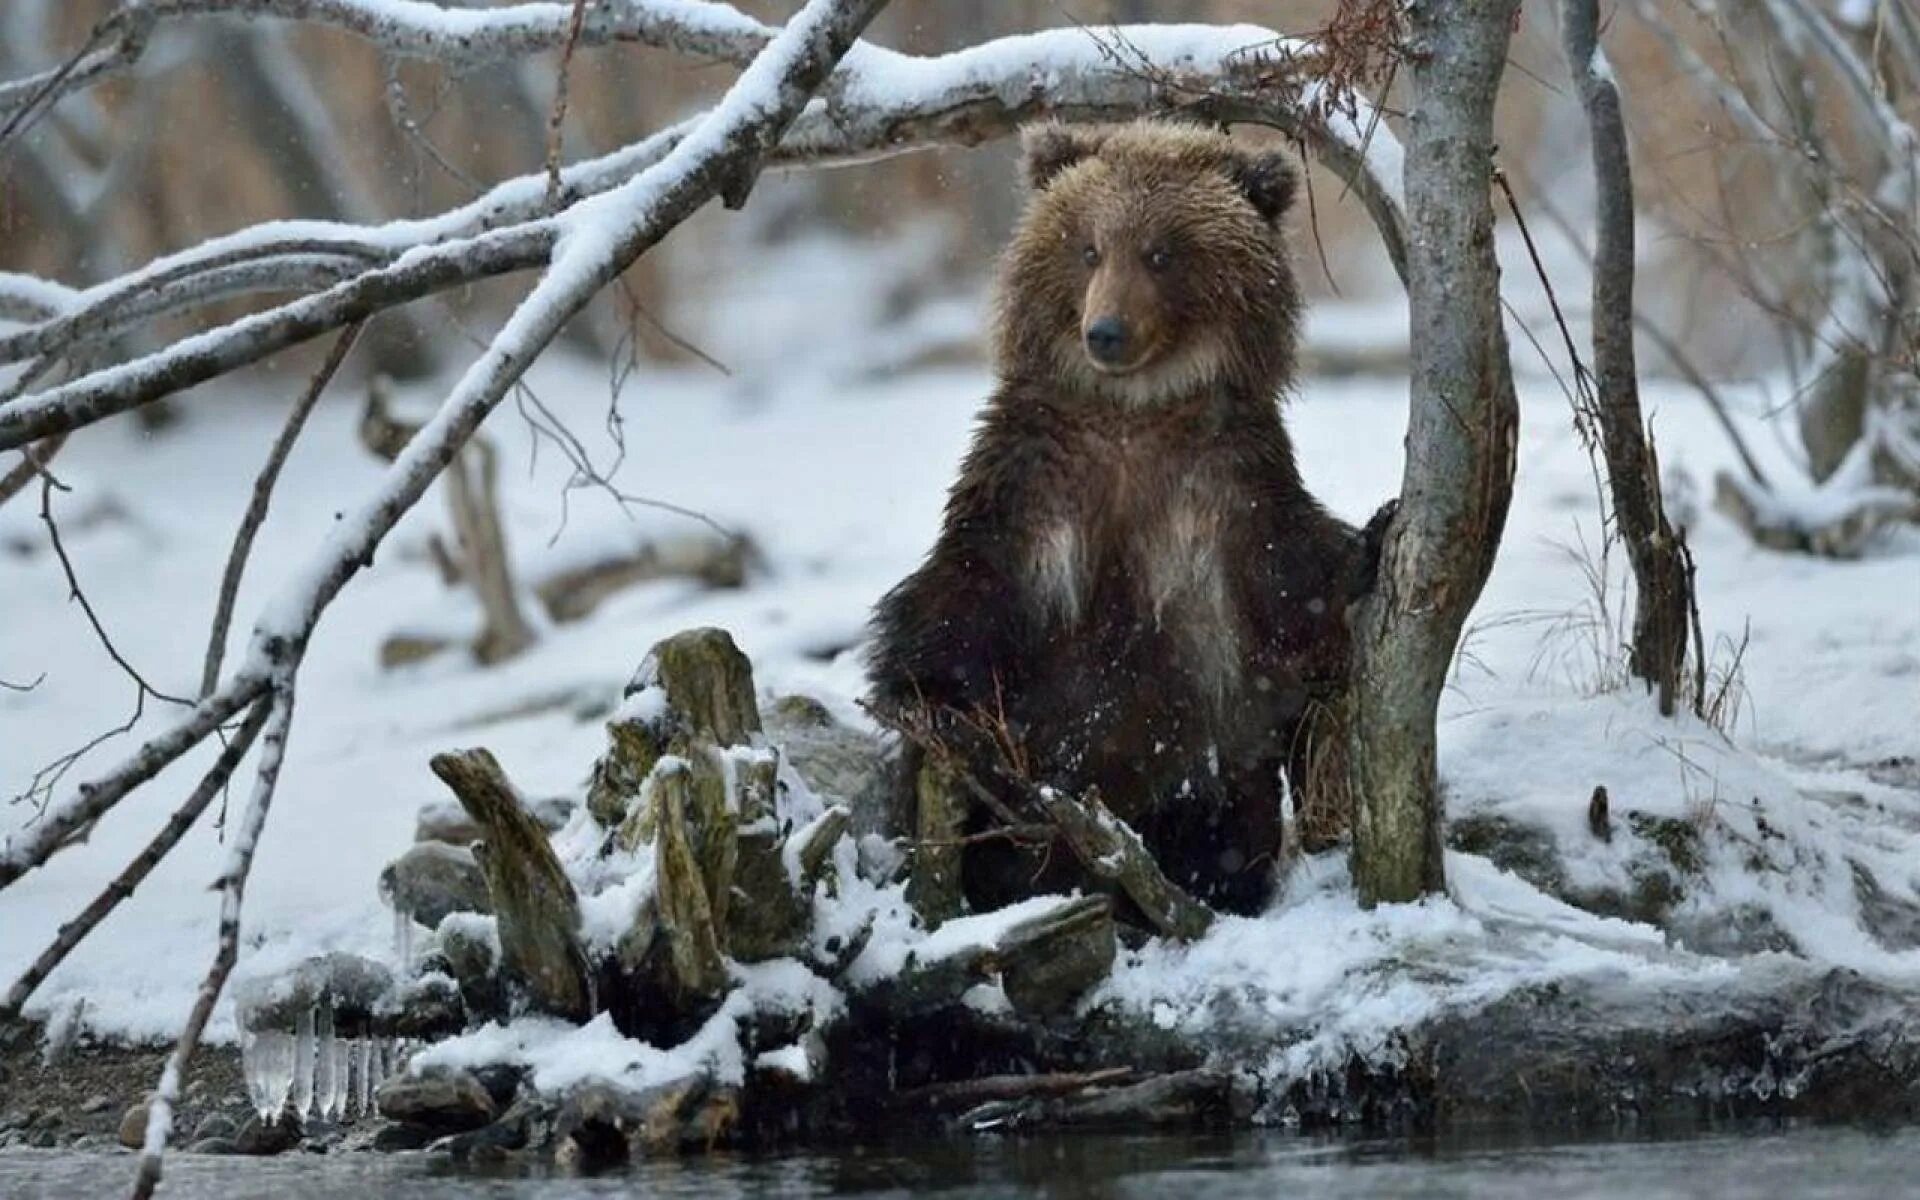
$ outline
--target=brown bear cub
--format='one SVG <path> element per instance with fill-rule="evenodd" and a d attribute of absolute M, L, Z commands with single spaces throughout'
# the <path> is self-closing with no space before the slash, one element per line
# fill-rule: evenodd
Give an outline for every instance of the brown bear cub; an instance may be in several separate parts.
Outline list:
<path fill-rule="evenodd" d="M 1315 701 L 1339 694 L 1346 670 L 1348 602 L 1370 585 L 1377 552 L 1370 538 L 1329 515 L 1303 487 L 1277 401 L 1293 378 L 1301 303 L 1281 223 L 1296 194 L 1296 175 L 1282 152 L 1255 152 L 1197 126 L 1146 122 L 1111 128 L 1036 127 L 1024 139 L 1032 198 L 1001 263 L 993 346 L 998 383 L 948 501 L 942 532 L 926 563 L 879 602 L 871 663 L 874 710 L 885 720 L 977 729 L 986 713 L 1031 780 L 1079 795 L 1092 788 L 1141 835 L 1170 879 L 1227 911 L 1255 911 L 1267 900 L 1282 829 L 1282 795 L 1305 768 L 1304 724 Z M 963 886 L 977 909 L 1038 891 L 1085 884 L 1064 847 L 1023 850 L 1004 840 L 972 839 L 963 864 Z"/>

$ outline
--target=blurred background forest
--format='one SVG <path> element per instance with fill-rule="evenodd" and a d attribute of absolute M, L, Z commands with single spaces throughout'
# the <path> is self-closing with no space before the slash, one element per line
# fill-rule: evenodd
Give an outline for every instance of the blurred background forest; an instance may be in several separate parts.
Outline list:
<path fill-rule="evenodd" d="M 269 218 L 308 217 L 363 221 L 430 214 L 473 197 L 486 182 L 541 169 L 558 64 L 551 53 L 456 75 L 428 62 L 394 62 L 352 35 L 268 20 L 169 22 L 133 72 L 60 105 L 22 147 L 0 160 L 0 267 L 82 284 L 109 277 L 167 250 Z M 796 173 L 757 191 L 746 223 L 708 213 L 640 262 L 573 335 L 596 353 L 685 360 L 694 346 L 739 370 L 809 351 L 823 310 L 844 319 L 837 335 L 910 354 L 970 354 L 977 322 L 922 311 L 977 284 L 1018 209 L 1012 148 L 1002 143 L 979 151 L 940 150 L 844 171 Z M 1615 7 L 1604 38 L 1625 92 L 1643 208 L 1641 310 L 1660 337 L 1642 353 L 1652 371 L 1673 371 L 1664 343 L 1709 377 L 1767 374 L 1783 369 L 1784 339 L 1755 335 L 1771 318 L 1753 276 L 1780 259 L 1807 221 L 1773 184 L 1778 147 L 1762 144 L 1685 76 L 1683 53 L 1724 68 L 1732 58 L 1727 41 L 1679 0 Z M 1500 117 L 1502 161 L 1550 263 L 1579 262 L 1565 231 L 1590 229 L 1592 195 L 1580 109 L 1567 83 L 1553 4 L 1532 0 L 1518 29 Z M 1338 6 L 1333 0 L 1076 3 L 1042 0 L 953 3 L 905 0 L 885 12 L 873 37 L 900 50 L 931 54 L 1034 28 L 1113 21 L 1248 21 L 1302 36 L 1323 28 Z M 567 159 L 605 151 L 709 103 L 732 76 L 668 52 L 626 45 L 582 50 L 563 133 Z M 1301 241 L 1302 274 L 1317 297 L 1363 300 L 1399 292 L 1363 213 L 1324 171 L 1310 174 L 1314 202 Z M 0 70 L 13 77 L 58 61 L 112 5 L 106 0 L 10 0 L 0 18 Z M 430 370 L 446 356 L 437 339 L 496 313 L 500 297 L 487 287 L 452 302 L 426 301 L 380 330 L 380 366 L 402 377 Z M 791 275 L 752 286 L 768 257 L 818 234 L 803 273 L 823 295 L 785 295 Z M 1553 280 L 1569 310 L 1585 308 L 1584 275 Z M 1512 281 L 1524 320 L 1546 319 L 1527 280 Z M 1807 300 L 1789 280 L 1764 285 L 1789 310 Z M 1392 366 L 1368 357 L 1346 363 L 1323 347 L 1323 366 Z M 767 20 L 785 16 L 785 4 L 743 5 Z M 903 331 L 904 339 L 863 338 L 885 326 Z"/>

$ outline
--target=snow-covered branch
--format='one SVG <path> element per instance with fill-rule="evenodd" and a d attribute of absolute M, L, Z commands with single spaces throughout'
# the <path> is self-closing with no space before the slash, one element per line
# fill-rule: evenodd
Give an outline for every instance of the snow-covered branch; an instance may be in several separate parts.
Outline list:
<path fill-rule="evenodd" d="M 560 47 L 567 40 L 571 3 L 520 3 L 491 8 L 456 7 L 424 0 L 152 0 L 120 7 L 96 28 L 86 47 L 69 62 L 0 86 L 0 117 L 30 106 L 40 110 L 134 65 L 160 25 L 205 18 L 274 19 L 336 29 L 363 38 L 396 57 L 432 60 L 459 71 Z M 626 42 L 742 64 L 752 59 L 776 31 L 723 3 L 686 0 L 613 0 L 590 7 L 578 40 L 588 46 Z"/>
<path fill-rule="evenodd" d="M 0 849 L 0 889 L 32 869 L 154 775 L 293 672 L 322 613 L 348 581 L 371 560 L 378 545 L 571 316 L 637 256 L 727 186 L 748 177 L 884 0 L 816 0 L 739 80 L 719 107 L 651 169 L 559 217 L 537 223 L 533 236 L 549 249 L 549 270 L 425 428 L 408 444 L 375 490 L 337 530 L 304 572 L 285 588 L 258 624 L 245 659 L 228 682 L 122 764 L 48 812 Z M 206 362 L 191 348 L 188 355 L 162 354 L 163 370 L 186 371 Z M 271 336 L 287 327 L 267 316 L 253 320 Z M 404 258 L 394 271 L 415 269 Z"/>
<path fill-rule="evenodd" d="M 1310 145 L 1369 209 L 1397 266 L 1404 262 L 1405 234 L 1399 194 L 1399 148 L 1362 101 L 1352 108 L 1324 103 L 1313 79 L 1314 55 L 1258 26 L 1163 26 L 1095 30 L 1063 29 L 1003 39 L 946 55 L 918 58 L 862 44 L 837 73 L 824 100 L 806 109 L 771 158 L 788 165 L 863 161 L 933 146 L 980 144 L 1034 119 L 1117 120 L 1172 108 L 1216 120 L 1274 126 Z M 79 293 L 15 276 L 0 292 L 58 313 L 0 338 L 0 363 L 95 345 L 141 322 L 253 291 L 320 288 L 125 365 L 105 368 L 0 406 L 0 450 L 82 426 L 260 360 L 286 347 L 406 302 L 502 274 L 539 267 L 552 254 L 559 229 L 543 172 L 500 183 L 480 199 L 429 219 L 364 226 L 322 222 L 274 222 L 218 238 Z M 560 214 L 623 185 L 672 152 L 698 121 L 681 124 L 562 172 Z"/>

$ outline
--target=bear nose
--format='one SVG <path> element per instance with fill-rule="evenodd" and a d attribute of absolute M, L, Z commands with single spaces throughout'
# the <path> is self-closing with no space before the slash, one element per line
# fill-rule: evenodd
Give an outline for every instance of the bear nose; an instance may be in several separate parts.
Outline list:
<path fill-rule="evenodd" d="M 1118 317 L 1106 316 L 1093 321 L 1085 331 L 1085 341 L 1089 352 L 1096 361 L 1112 364 L 1120 359 L 1127 340 L 1126 328 Z"/>

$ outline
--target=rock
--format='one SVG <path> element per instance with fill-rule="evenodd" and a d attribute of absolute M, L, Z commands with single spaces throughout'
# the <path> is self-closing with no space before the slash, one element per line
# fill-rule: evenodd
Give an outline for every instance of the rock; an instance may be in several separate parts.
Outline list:
<path fill-rule="evenodd" d="M 1857 860 L 1848 860 L 1862 923 L 1875 941 L 1890 951 L 1903 951 L 1920 946 L 1920 905 L 1896 895 L 1885 888 L 1870 869 Z"/>
<path fill-rule="evenodd" d="M 486 1089 L 472 1073 L 464 1070 L 442 1070 L 398 1077 L 382 1085 L 376 1095 L 376 1106 L 381 1115 L 389 1120 L 446 1133 L 469 1131 L 491 1123 L 499 1113 Z"/>
<path fill-rule="evenodd" d="M 380 963 L 352 954 L 335 952 L 310 958 L 285 971 L 246 980 L 235 986 L 235 1004 L 242 1028 L 292 1031 L 300 1014 L 321 1006 L 333 1008 L 337 1025 L 368 1021 L 395 987 L 392 972 Z"/>
<path fill-rule="evenodd" d="M 455 982 L 468 1017 L 476 1021 L 504 1018 L 507 1014 L 506 994 L 499 973 L 500 954 L 497 928 L 493 918 L 470 914 L 453 916 L 442 922 L 438 930 L 441 956 L 445 959 L 447 971 Z"/>
<path fill-rule="evenodd" d="M 371 1144 L 372 1149 L 382 1152 L 401 1152 L 421 1149 L 445 1134 L 430 1127 L 404 1124 L 387 1124 L 378 1131 Z"/>
<path fill-rule="evenodd" d="M 129 1107 L 124 1113 L 118 1128 L 118 1140 L 121 1145 L 131 1149 L 139 1149 L 144 1145 L 151 1109 L 153 1094 L 149 1093 L 147 1097 Z"/>
<path fill-rule="evenodd" d="M 439 801 L 421 806 L 416 818 L 415 842 L 439 842 L 464 847 L 484 837 L 481 827 L 457 802 Z M 550 832 L 557 832 L 565 826 L 578 806 L 573 799 L 561 795 L 529 801 L 526 806 L 535 819 Z"/>
<path fill-rule="evenodd" d="M 202 1119 L 195 1128 L 192 1135 L 192 1140 L 197 1141 L 209 1139 L 231 1139 L 236 1137 L 239 1131 L 239 1126 L 231 1117 L 220 1113 L 213 1113 Z"/>
<path fill-rule="evenodd" d="M 426 973 L 409 980 L 388 1003 L 383 1027 L 394 1036 L 427 1040 L 434 1040 L 460 1032 L 466 1026 L 466 1014 L 460 991 L 454 979 L 446 974 Z"/>
<path fill-rule="evenodd" d="M 80 1105 L 81 1112 L 88 1114 L 96 1114 L 104 1111 L 111 1107 L 112 1101 L 110 1097 L 102 1092 L 90 1097 Z"/>
<path fill-rule="evenodd" d="M 303 1134 L 298 1118 L 288 1112 L 273 1120 L 264 1120 L 256 1115 L 248 1120 L 233 1139 L 236 1153 L 251 1156 L 271 1156 L 280 1154 L 298 1145 Z"/>
<path fill-rule="evenodd" d="M 886 739 L 876 734 L 837 723 L 824 705 L 808 696 L 791 695 L 780 698 L 764 714 L 766 736 L 812 790 L 824 797 L 845 801 L 854 813 L 856 827 L 862 832 L 873 832 L 886 822 L 888 805 L 892 802 L 892 751 Z"/>
<path fill-rule="evenodd" d="M 448 915 L 459 912 L 492 913 L 492 903 L 483 871 L 469 849 L 434 841 L 417 843 L 382 871 L 379 883 L 382 896 L 393 908 L 427 928 L 436 928 Z"/>
<path fill-rule="evenodd" d="M 241 1153 L 238 1143 L 234 1138 L 214 1136 L 196 1139 L 187 1145 L 186 1150 L 189 1153 L 213 1155 L 235 1155 Z"/>
<path fill-rule="evenodd" d="M 475 1077 L 491 1098 L 497 1110 L 505 1112 L 511 1108 L 526 1073 L 524 1068 L 511 1064 L 492 1064 L 472 1071 Z"/>

